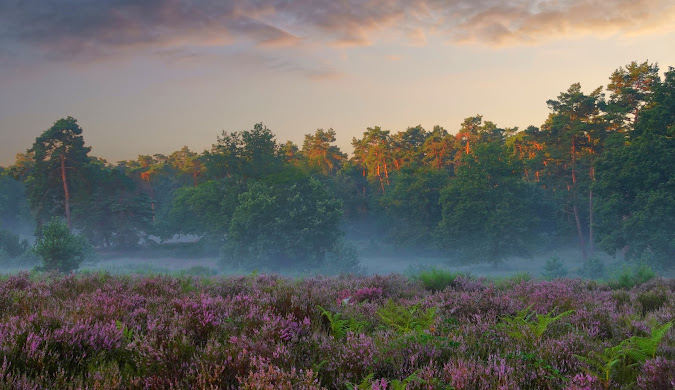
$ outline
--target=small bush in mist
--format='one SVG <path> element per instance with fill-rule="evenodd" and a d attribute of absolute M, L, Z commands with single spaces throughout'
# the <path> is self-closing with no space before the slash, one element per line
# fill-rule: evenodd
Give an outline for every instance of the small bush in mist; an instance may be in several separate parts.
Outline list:
<path fill-rule="evenodd" d="M 582 268 L 580 269 L 579 274 L 585 277 L 592 279 L 601 279 L 605 277 L 605 265 L 601 259 L 595 256 L 590 256 L 586 261 Z"/>
<path fill-rule="evenodd" d="M 643 284 L 656 277 L 656 273 L 652 270 L 650 266 L 646 264 L 639 264 L 639 265 L 632 267 L 625 265 L 614 275 L 612 279 L 607 282 L 609 286 L 614 289 L 629 289 L 635 286 Z"/>
<path fill-rule="evenodd" d="M 563 278 L 568 275 L 568 270 L 561 259 L 557 256 L 551 256 L 546 262 L 544 269 L 543 277 L 547 280 L 551 280 L 556 279 Z"/>
<path fill-rule="evenodd" d="M 217 270 L 208 267 L 202 266 L 194 266 L 180 271 L 179 274 L 181 276 L 192 276 L 205 277 L 214 276 L 218 274 Z"/>
<path fill-rule="evenodd" d="M 49 271 L 56 270 L 62 272 L 69 272 L 77 269 L 84 260 L 88 257 L 91 252 L 91 247 L 84 237 L 72 234 L 66 224 L 62 221 L 58 219 L 53 219 L 43 228 L 43 235 L 35 244 L 34 251 L 38 256 L 42 258 L 43 269 Z"/>
<path fill-rule="evenodd" d="M 434 268 L 433 269 L 422 271 L 413 278 L 420 280 L 424 286 L 426 290 L 437 291 L 441 291 L 445 289 L 445 288 L 454 284 L 456 278 L 462 274 L 458 273 L 455 273 Z"/>
<path fill-rule="evenodd" d="M 8 230 L 0 228 L 0 251 L 9 258 L 15 258 L 23 255 L 29 247 L 28 241 L 24 240 L 20 240 L 19 236 Z"/>
<path fill-rule="evenodd" d="M 25 240 L 21 240 L 17 234 L 5 229 L 0 229 L 0 265 L 7 267 L 17 267 L 30 266 L 35 264 L 38 262 L 31 250 L 29 243 Z"/>
<path fill-rule="evenodd" d="M 518 272 L 509 276 L 505 277 L 500 277 L 490 278 L 494 283 L 495 287 L 499 289 L 507 289 L 519 284 L 533 280 L 532 276 L 529 272 L 523 271 L 525 272 Z"/>

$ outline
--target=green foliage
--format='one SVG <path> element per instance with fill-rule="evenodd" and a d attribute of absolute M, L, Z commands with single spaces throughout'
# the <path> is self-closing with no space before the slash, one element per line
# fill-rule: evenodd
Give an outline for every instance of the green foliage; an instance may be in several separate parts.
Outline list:
<path fill-rule="evenodd" d="M 5 228 L 16 227 L 29 223 L 31 217 L 27 202 L 25 184 L 15 178 L 22 178 L 20 174 L 16 172 L 18 168 L 15 166 L 8 169 L 0 168 L 0 228 L 5 227 Z M 22 154 L 19 154 L 17 157 L 18 160 Z"/>
<path fill-rule="evenodd" d="M 568 270 L 563 261 L 557 256 L 551 256 L 546 262 L 544 269 L 543 277 L 548 280 L 563 278 L 568 275 Z"/>
<path fill-rule="evenodd" d="M 612 294 L 614 299 L 616 302 L 617 307 L 619 307 L 623 305 L 628 304 L 631 302 L 631 298 L 629 293 L 625 291 L 621 290 L 617 291 L 616 291 Z"/>
<path fill-rule="evenodd" d="M 395 245 L 406 246 L 416 246 L 432 244 L 433 232 L 441 217 L 441 206 L 439 202 L 441 189 L 445 187 L 450 180 L 449 173 L 445 170 L 441 170 L 425 167 L 406 166 L 391 177 L 391 184 L 379 200 L 379 206 L 383 211 L 384 216 L 383 227 Z"/>
<path fill-rule="evenodd" d="M 7 256 L 11 258 L 15 258 L 20 256 L 24 254 L 27 250 L 29 246 L 28 242 L 25 240 L 20 240 L 19 236 L 8 230 L 0 228 L 0 250 L 4 251 Z"/>
<path fill-rule="evenodd" d="M 579 359 L 588 364 L 591 372 L 603 380 L 607 388 L 614 381 L 622 385 L 626 385 L 630 384 L 634 381 L 641 366 L 647 359 L 655 357 L 656 353 L 656 349 L 672 326 L 672 321 L 663 325 L 651 327 L 651 335 L 647 337 L 637 336 L 633 336 L 612 347 L 605 348 L 601 353 L 592 353 L 587 357 L 575 355 Z"/>
<path fill-rule="evenodd" d="M 665 292 L 661 290 L 652 291 L 648 291 L 639 293 L 637 297 L 637 301 L 641 304 L 641 309 L 643 317 L 649 312 L 658 310 L 667 302 L 668 298 Z"/>
<path fill-rule="evenodd" d="M 536 234 L 537 218 L 531 203 L 531 192 L 528 185 L 520 180 L 517 166 L 510 160 L 505 147 L 497 143 L 477 144 L 472 154 L 466 155 L 457 169 L 457 177 L 441 192 L 442 218 L 436 230 L 438 244 L 443 248 L 459 250 L 467 257 L 474 260 L 485 260 L 493 262 L 499 262 L 512 255 L 525 256 Z"/>
<path fill-rule="evenodd" d="M 374 378 L 375 373 L 370 373 L 359 382 L 359 384 L 355 384 L 350 382 L 347 382 L 345 386 L 346 386 L 347 390 L 371 390 L 372 388 L 372 384 L 371 384 Z"/>
<path fill-rule="evenodd" d="M 532 304 L 526 308 L 520 311 L 513 317 L 507 316 L 502 318 L 500 322 L 500 327 L 510 336 L 515 339 L 528 339 L 538 344 L 543 335 L 551 324 L 575 312 L 572 310 L 566 311 L 554 316 L 553 313 L 555 310 L 545 314 L 537 314 L 531 311 Z"/>
<path fill-rule="evenodd" d="M 326 254 L 325 261 L 317 268 L 313 269 L 311 273 L 324 274 L 340 274 L 357 273 L 362 271 L 358 254 L 355 248 L 344 242 L 344 240 L 338 240 L 330 250 Z"/>
<path fill-rule="evenodd" d="M 583 266 L 579 271 L 580 275 L 593 279 L 601 279 L 606 276 L 605 265 L 603 261 L 599 257 L 595 256 L 590 256 L 586 261 Z"/>
<path fill-rule="evenodd" d="M 203 266 L 192 266 L 192 267 L 179 271 L 179 275 L 184 276 L 210 277 L 211 276 L 217 275 L 217 271 L 215 269 Z"/>
<path fill-rule="evenodd" d="M 430 270 L 425 270 L 418 273 L 414 278 L 420 280 L 426 289 L 436 292 L 444 290 L 445 288 L 454 284 L 455 280 L 458 276 L 464 276 L 463 274 L 446 271 L 435 268 L 431 268 Z"/>
<path fill-rule="evenodd" d="M 331 334 L 337 339 L 345 338 L 348 332 L 358 333 L 362 333 L 366 327 L 367 323 L 363 321 L 359 321 L 353 318 L 344 318 L 342 313 L 333 313 L 319 306 L 317 306 L 323 316 L 328 320 L 331 330 Z"/>
<path fill-rule="evenodd" d="M 115 321 L 115 322 L 117 329 L 121 331 L 122 333 L 123 339 L 128 343 L 134 340 L 134 331 L 126 326 L 125 324 L 118 320 Z"/>
<path fill-rule="evenodd" d="M 269 184 L 258 182 L 251 184 L 248 191 L 239 196 L 239 204 L 233 214 L 228 237 L 224 250 L 226 264 L 235 267 L 266 269 L 274 271 L 293 269 L 309 272 L 327 265 L 327 260 L 342 254 L 348 257 L 352 255 L 340 243 L 341 202 L 330 194 L 325 186 L 314 178 L 304 177 L 303 179 L 289 183 Z M 352 260 L 347 258 L 341 265 L 349 264 Z"/>
<path fill-rule="evenodd" d="M 399 304 L 390 299 L 387 304 L 377 310 L 377 314 L 384 325 L 394 330 L 400 334 L 404 334 L 412 332 L 417 333 L 423 333 L 428 331 L 433 325 L 436 319 L 436 308 L 431 308 L 424 310 L 421 309 L 421 304 L 419 303 L 407 307 Z"/>
<path fill-rule="evenodd" d="M 613 289 L 630 289 L 635 286 L 643 284 L 656 277 L 656 273 L 646 264 L 643 263 L 632 267 L 625 265 L 608 281 L 608 285 Z"/>
<path fill-rule="evenodd" d="M 527 282 L 533 279 L 532 275 L 526 271 L 521 271 L 523 272 L 518 272 L 509 276 L 501 277 L 494 277 L 490 278 L 494 283 L 495 287 L 501 290 L 507 289 L 524 282 Z"/>
<path fill-rule="evenodd" d="M 86 173 L 84 168 L 89 162 L 88 154 L 91 148 L 85 147 L 81 128 L 75 118 L 67 117 L 56 121 L 53 126 L 37 137 L 30 151 L 34 156 L 35 162 L 32 171 L 26 181 L 29 204 L 32 214 L 37 217 L 38 227 L 53 217 L 65 215 L 68 205 L 64 187 L 68 186 L 71 197 L 76 198 L 86 189 L 84 179 Z M 64 175 L 66 179 L 65 184 L 63 179 Z"/>
<path fill-rule="evenodd" d="M 165 236 L 169 237 L 176 233 L 181 234 L 194 234 L 200 236 L 206 236 L 217 239 L 222 240 L 227 232 L 233 214 L 238 202 L 238 197 L 245 189 L 243 185 L 233 180 L 224 179 L 217 181 L 213 180 L 202 183 L 196 187 L 188 186 L 180 188 L 175 192 L 168 215 L 163 219 L 161 228 Z"/>
<path fill-rule="evenodd" d="M 336 173 L 341 167 L 343 163 L 347 158 L 346 154 L 341 152 L 338 146 L 330 145 L 336 141 L 336 134 L 334 130 L 330 129 L 326 131 L 322 129 L 317 129 L 314 135 L 306 134 L 302 149 L 302 155 L 306 160 L 308 165 L 311 169 L 315 169 L 325 175 Z"/>
<path fill-rule="evenodd" d="M 594 186 L 594 192 L 600 200 L 597 205 L 597 237 L 600 244 L 604 249 L 612 253 L 619 249 L 627 248 L 626 258 L 637 259 L 645 251 L 650 251 L 656 260 L 666 265 L 675 255 L 675 220 L 670 216 L 675 215 L 675 139 L 672 134 L 675 127 L 675 70 L 670 68 L 663 83 L 654 82 L 653 100 L 640 112 L 629 142 L 624 141 L 609 149 L 599 158 L 597 165 L 597 180 Z"/>
<path fill-rule="evenodd" d="M 91 248 L 84 237 L 72 234 L 65 223 L 59 219 L 53 218 L 43 229 L 43 236 L 36 243 L 34 247 L 35 253 L 42 258 L 43 269 L 49 271 L 55 270 L 62 272 L 69 272 L 77 269 L 83 261 L 89 257 Z"/>
<path fill-rule="evenodd" d="M 387 385 L 386 389 L 395 390 L 406 390 L 410 384 L 415 383 L 421 384 L 425 384 L 428 382 L 421 379 L 417 374 L 420 371 L 418 370 L 413 373 L 407 377 L 402 380 L 394 379 L 387 381 Z M 374 373 L 372 373 L 367 376 L 358 384 L 347 382 L 346 385 L 347 389 L 352 390 L 370 390 L 374 388 Z M 378 384 L 378 388 L 380 388 Z"/>
<path fill-rule="evenodd" d="M 392 379 L 389 383 L 391 390 L 404 390 L 408 389 L 408 385 L 414 382 L 421 384 L 427 383 L 416 375 L 419 370 L 414 373 L 410 375 L 402 380 Z"/>
<path fill-rule="evenodd" d="M 536 370 L 543 370 L 549 373 L 549 379 L 559 379 L 564 380 L 567 378 L 562 374 L 561 374 L 560 370 L 554 367 L 544 359 L 538 356 L 536 352 L 521 352 L 519 353 L 510 353 L 505 356 L 508 358 L 513 359 L 517 359 Z"/>

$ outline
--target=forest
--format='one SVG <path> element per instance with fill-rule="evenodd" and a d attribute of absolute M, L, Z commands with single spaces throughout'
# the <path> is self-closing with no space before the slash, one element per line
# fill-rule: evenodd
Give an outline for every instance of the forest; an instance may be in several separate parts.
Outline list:
<path fill-rule="evenodd" d="M 305 136 L 302 145 L 277 140 L 274 132 L 260 122 L 245 131 L 222 131 L 211 148 L 200 153 L 185 147 L 169 154 L 139 155 L 137 159 L 113 163 L 92 155 L 85 141 L 86 132 L 72 116 L 57 120 L 49 129 L 39 134 L 30 148 L 17 154 L 14 164 L 0 168 L 0 259 L 19 259 L 30 245 L 19 236 L 33 236 L 39 241 L 63 224 L 86 245 L 101 253 L 159 250 L 175 237 L 190 237 L 191 253 L 217 253 L 223 265 L 249 271 L 279 272 L 288 269 L 314 273 L 343 273 L 359 271 L 358 253 L 347 238 L 354 231 L 372 241 L 394 248 L 473 262 L 499 263 L 511 257 L 528 257 L 538 248 L 574 241 L 580 258 L 588 263 L 599 251 L 659 268 L 672 268 L 675 252 L 675 67 L 662 72 L 657 64 L 633 62 L 614 70 L 607 85 L 586 92 L 578 82 L 546 102 L 550 112 L 539 126 L 505 129 L 479 115 L 467 117 L 457 129 L 410 127 L 397 133 L 376 126 L 365 129 L 361 138 L 353 138 L 351 156 L 336 146 L 336 131 L 322 128 Z"/>

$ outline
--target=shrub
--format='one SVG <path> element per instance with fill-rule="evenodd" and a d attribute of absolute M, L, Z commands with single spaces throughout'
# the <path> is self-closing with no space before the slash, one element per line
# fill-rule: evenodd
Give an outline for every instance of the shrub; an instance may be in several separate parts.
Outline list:
<path fill-rule="evenodd" d="M 427 290 L 436 291 L 443 291 L 446 287 L 454 285 L 455 279 L 462 274 L 458 273 L 455 273 L 437 269 L 433 267 L 432 269 L 425 271 L 420 272 L 416 277 L 416 279 L 419 279 Z"/>
<path fill-rule="evenodd" d="M 15 258 L 20 256 L 25 253 L 29 246 L 28 242 L 25 240 L 20 240 L 19 236 L 8 230 L 0 228 L 0 248 L 4 253 L 5 256 L 9 258 Z"/>
<path fill-rule="evenodd" d="M 605 275 L 605 266 L 603 262 L 599 258 L 595 256 L 590 256 L 586 261 L 579 273 L 581 275 L 593 279 L 602 279 Z"/>
<path fill-rule="evenodd" d="M 526 271 L 515 273 L 506 277 L 496 277 L 491 279 L 494 281 L 494 286 L 498 289 L 503 290 L 511 288 L 524 282 L 528 282 L 533 279 L 531 274 Z"/>
<path fill-rule="evenodd" d="M 645 362 L 640 375 L 637 379 L 637 388 L 643 390 L 666 390 L 675 388 L 675 360 L 669 360 L 662 357 L 656 357 Z"/>
<path fill-rule="evenodd" d="M 182 270 L 179 273 L 180 276 L 189 276 L 208 277 L 216 275 L 218 273 L 215 269 L 204 266 L 192 266 L 192 267 Z"/>
<path fill-rule="evenodd" d="M 661 290 L 657 291 L 651 291 L 640 293 L 637 297 L 638 302 L 642 305 L 642 315 L 645 316 L 648 312 L 655 311 L 661 308 L 666 302 L 668 298 L 665 292 Z"/>
<path fill-rule="evenodd" d="M 557 256 L 551 256 L 546 262 L 544 269 L 543 277 L 547 280 L 551 280 L 565 277 L 568 273 L 568 270 L 565 266 L 563 261 Z"/>
<path fill-rule="evenodd" d="M 70 231 L 67 225 L 62 221 L 58 219 L 52 219 L 44 228 L 43 233 L 43 237 L 36 242 L 34 249 L 35 253 L 42 258 L 43 265 L 43 269 L 48 271 L 55 270 L 62 272 L 69 272 L 77 269 L 80 265 L 89 255 L 91 251 L 91 247 L 83 236 L 74 235 Z"/>
<path fill-rule="evenodd" d="M 654 278 L 656 275 L 654 271 L 646 264 L 643 263 L 635 267 L 631 267 L 624 265 L 620 271 L 607 283 L 613 289 L 630 289 L 638 285 L 643 284 Z"/>

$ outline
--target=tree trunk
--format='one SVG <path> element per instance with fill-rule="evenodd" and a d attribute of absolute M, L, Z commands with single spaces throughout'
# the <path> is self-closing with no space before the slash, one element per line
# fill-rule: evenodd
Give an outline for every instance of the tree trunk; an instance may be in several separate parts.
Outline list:
<path fill-rule="evenodd" d="M 592 256 L 594 252 L 594 236 L 593 231 L 594 227 L 593 226 L 594 222 L 593 199 L 593 193 L 592 186 L 589 190 L 589 252 Z M 593 161 L 591 158 L 591 165 L 589 171 L 591 182 L 591 187 L 594 181 L 594 170 Z"/>
<path fill-rule="evenodd" d="M 587 261 L 587 254 L 584 239 L 582 228 L 576 203 L 574 203 L 573 206 L 573 213 L 575 218 L 578 236 L 580 248 L 581 248 L 582 256 L 584 263 Z"/>
<path fill-rule="evenodd" d="M 65 211 L 68 228 L 72 229 L 71 217 L 70 212 L 70 198 L 69 189 L 67 184 L 67 180 L 65 162 L 65 156 L 61 155 L 61 175 L 63 183 L 64 192 L 65 198 Z"/>
<path fill-rule="evenodd" d="M 581 250 L 584 263 L 587 261 L 587 255 L 584 237 L 582 227 L 580 221 L 577 205 L 577 191 L 576 168 L 576 150 L 575 139 L 572 135 L 572 146 L 571 150 L 572 164 L 572 194 L 573 212 L 575 219 L 579 242 Z"/>
<path fill-rule="evenodd" d="M 590 255 L 593 255 L 594 251 L 594 247 L 593 224 L 593 193 L 592 189 L 590 190 L 589 191 L 589 251 Z"/>
<path fill-rule="evenodd" d="M 151 206 L 152 212 L 152 222 L 153 226 L 154 226 L 156 219 L 155 210 L 155 206 L 154 191 L 152 186 L 150 182 L 148 180 L 148 182 L 150 189 Z"/>

